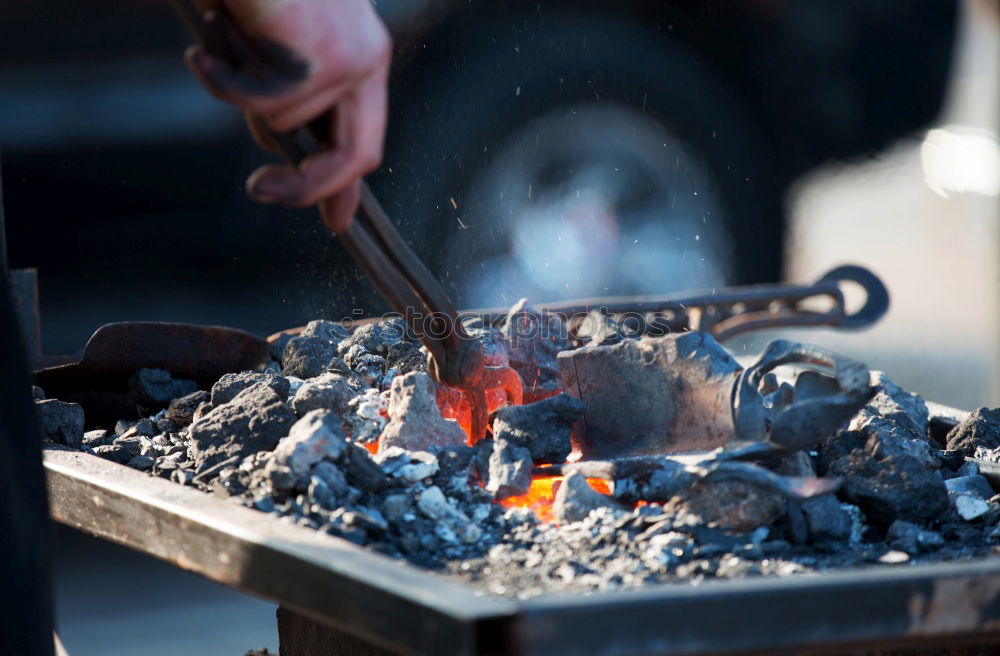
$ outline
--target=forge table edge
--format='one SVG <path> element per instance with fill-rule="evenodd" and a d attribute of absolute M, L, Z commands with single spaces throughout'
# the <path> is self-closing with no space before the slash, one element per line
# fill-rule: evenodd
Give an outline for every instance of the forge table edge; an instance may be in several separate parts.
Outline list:
<path fill-rule="evenodd" d="M 61 523 L 153 556 L 217 582 L 275 602 L 386 649 L 406 653 L 457 654 L 695 654 L 790 650 L 794 653 L 837 645 L 944 644 L 953 639 L 1000 635 L 1000 558 L 901 566 L 883 566 L 814 575 L 712 582 L 697 586 L 666 584 L 635 590 L 578 595 L 547 595 L 523 601 L 480 594 L 470 585 L 450 581 L 337 538 L 295 525 L 192 488 L 156 478 L 88 454 L 52 446 L 44 451 L 52 517 Z"/>
<path fill-rule="evenodd" d="M 241 591 L 276 602 L 384 648 L 410 653 L 472 654 L 479 652 L 482 633 L 515 613 L 516 605 L 509 600 L 477 594 L 474 590 L 329 535 L 295 525 L 192 488 L 152 476 L 85 453 L 51 447 L 44 450 L 51 516 L 57 521 L 90 534 L 123 545 Z"/>

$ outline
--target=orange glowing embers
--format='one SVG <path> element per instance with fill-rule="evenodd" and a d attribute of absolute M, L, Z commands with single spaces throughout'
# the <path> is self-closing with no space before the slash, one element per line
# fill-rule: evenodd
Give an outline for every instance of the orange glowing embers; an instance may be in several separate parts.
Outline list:
<path fill-rule="evenodd" d="M 474 436 L 472 426 L 472 409 L 466 395 L 460 390 L 442 385 L 437 387 L 437 402 L 443 418 L 456 420 L 468 436 L 467 442 L 470 446 L 486 436 Z M 508 394 L 503 388 L 487 389 L 485 393 L 488 413 L 492 413 L 508 403 Z"/>
<path fill-rule="evenodd" d="M 530 489 L 526 494 L 507 498 L 499 501 L 500 505 L 506 508 L 523 508 L 533 511 L 540 521 L 547 522 L 553 521 L 553 505 L 556 492 L 564 477 L 540 475 L 533 479 Z M 598 492 L 606 495 L 611 493 L 608 481 L 598 478 L 588 478 L 587 482 Z"/>

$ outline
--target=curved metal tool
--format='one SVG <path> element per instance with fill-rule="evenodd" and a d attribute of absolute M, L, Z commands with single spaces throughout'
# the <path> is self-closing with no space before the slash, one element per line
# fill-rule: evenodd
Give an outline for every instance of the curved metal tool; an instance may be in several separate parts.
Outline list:
<path fill-rule="evenodd" d="M 881 280 L 868 269 L 854 265 L 845 265 L 832 269 L 811 285 L 777 284 L 724 288 L 707 292 L 621 297 L 601 297 L 537 304 L 538 309 L 561 316 L 570 321 L 569 336 L 576 337 L 589 312 L 596 310 L 626 322 L 630 335 L 657 335 L 694 330 L 707 332 L 720 341 L 751 331 L 781 327 L 825 326 L 839 328 L 858 329 L 874 325 L 889 309 L 889 294 Z M 847 310 L 843 289 L 844 284 L 859 285 L 865 295 L 862 307 L 853 313 Z M 506 320 L 507 307 L 467 311 L 462 314 L 482 316 L 485 321 L 495 325 Z M 827 310 L 810 309 L 809 305 L 819 302 L 830 304 Z"/>

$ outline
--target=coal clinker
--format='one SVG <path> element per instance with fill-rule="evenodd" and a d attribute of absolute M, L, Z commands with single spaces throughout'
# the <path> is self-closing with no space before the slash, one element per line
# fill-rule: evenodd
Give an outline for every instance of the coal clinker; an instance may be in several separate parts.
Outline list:
<path fill-rule="evenodd" d="M 312 320 L 306 326 L 299 335 L 303 336 L 320 338 L 332 346 L 338 346 L 343 340 L 349 338 L 350 332 L 337 322 L 325 320 Z"/>
<path fill-rule="evenodd" d="M 435 446 L 444 447 L 465 444 L 466 434 L 456 421 L 443 418 L 436 400 L 436 386 L 427 373 L 413 372 L 396 378 L 392 381 L 388 403 L 388 414 L 390 420 L 383 430 L 379 439 L 379 450 L 395 446 L 408 450 L 425 451 Z"/>
<path fill-rule="evenodd" d="M 485 489 L 497 499 L 502 499 L 527 493 L 532 481 L 532 455 L 528 449 L 517 445 L 503 438 L 495 438 L 492 454 L 490 455 Z"/>
<path fill-rule="evenodd" d="M 912 523 L 901 520 L 896 520 L 890 526 L 886 534 L 886 542 L 894 548 L 912 555 L 925 552 L 932 552 L 944 546 L 946 540 L 937 532 L 923 529 Z"/>

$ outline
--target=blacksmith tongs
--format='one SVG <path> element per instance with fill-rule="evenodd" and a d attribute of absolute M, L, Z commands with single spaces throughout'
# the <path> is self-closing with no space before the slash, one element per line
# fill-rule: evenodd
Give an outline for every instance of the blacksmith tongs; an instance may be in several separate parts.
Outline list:
<path fill-rule="evenodd" d="M 470 336 L 462 324 L 454 303 L 428 269 L 403 240 L 367 185 L 362 180 L 360 204 L 356 215 L 338 235 L 352 257 L 394 309 L 400 314 L 429 352 L 429 371 L 440 383 L 461 390 L 471 409 L 471 439 L 476 440 L 485 435 L 488 418 L 487 390 L 504 389 L 509 404 L 520 404 L 522 391 L 520 378 L 502 357 L 489 360 L 480 341 Z M 267 48 L 261 47 L 241 31 L 223 7 L 203 14 L 188 0 L 170 0 L 172 6 L 199 44 L 209 53 L 226 61 L 235 69 L 264 77 L 276 74 Z M 330 144 L 328 117 L 322 117 L 293 133 L 276 133 L 258 117 L 252 117 L 255 129 L 274 145 L 278 153 L 290 164 L 299 165 L 310 152 L 302 143 L 311 141 L 314 148 Z"/>

